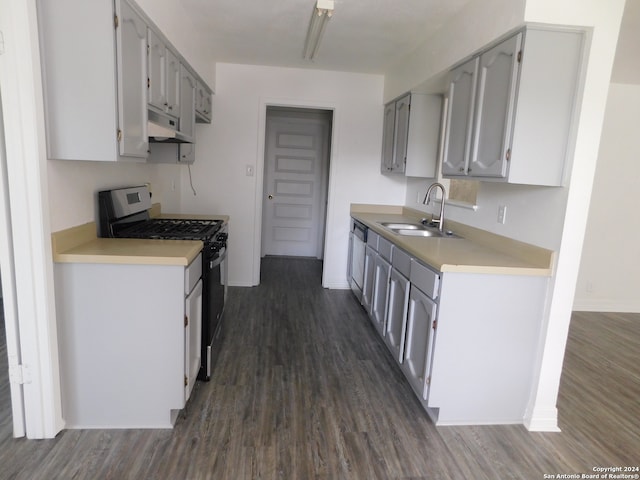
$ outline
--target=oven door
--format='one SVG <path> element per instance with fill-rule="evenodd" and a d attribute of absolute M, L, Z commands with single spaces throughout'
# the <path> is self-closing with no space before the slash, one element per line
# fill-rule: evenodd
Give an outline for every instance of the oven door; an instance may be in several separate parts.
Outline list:
<path fill-rule="evenodd" d="M 226 247 L 222 247 L 218 252 L 213 253 L 209 251 L 203 258 L 203 286 L 204 290 L 203 307 L 202 361 L 199 377 L 202 380 L 210 380 L 213 366 L 219 346 L 213 345 L 222 334 L 221 321 L 225 303 L 226 285 L 226 262 L 227 252 Z"/>

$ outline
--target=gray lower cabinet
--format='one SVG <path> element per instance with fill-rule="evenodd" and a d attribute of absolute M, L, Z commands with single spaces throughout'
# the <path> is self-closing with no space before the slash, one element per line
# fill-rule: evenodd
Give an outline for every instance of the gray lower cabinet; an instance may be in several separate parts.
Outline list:
<path fill-rule="evenodd" d="M 361 302 L 366 311 L 367 311 L 370 315 L 374 289 L 374 276 L 377 253 L 371 245 L 367 245 L 365 249 L 365 253 L 364 276 L 362 296 Z"/>
<path fill-rule="evenodd" d="M 387 314 L 387 304 L 389 284 L 391 269 L 390 264 L 379 252 L 375 259 L 373 290 L 370 317 L 376 329 L 381 336 L 384 335 L 386 312 Z"/>
<path fill-rule="evenodd" d="M 408 279 L 403 275 L 396 268 L 392 268 L 390 275 L 388 303 L 388 310 L 386 322 L 384 339 L 392 354 L 398 363 L 402 364 L 404 360 L 404 350 L 407 312 L 409 303 L 409 298 L 410 284 Z"/>
<path fill-rule="evenodd" d="M 437 425 L 507 424 L 522 423 L 528 404 L 541 329 L 548 281 L 547 276 L 437 271 L 370 230 L 366 250 L 365 272 L 362 305 L 426 411 Z"/>
<path fill-rule="evenodd" d="M 188 266 L 84 263 L 59 263 L 55 265 L 57 324 L 60 358 L 62 406 L 67 428 L 171 428 L 190 396 L 199 370 L 201 355 L 202 298 L 201 258 L 200 254 Z"/>
<path fill-rule="evenodd" d="M 437 304 L 416 286 L 411 284 L 410 291 L 406 330 L 404 361 L 401 365 L 403 372 L 417 395 L 423 400 L 427 400 L 429 386 L 436 322 Z"/>

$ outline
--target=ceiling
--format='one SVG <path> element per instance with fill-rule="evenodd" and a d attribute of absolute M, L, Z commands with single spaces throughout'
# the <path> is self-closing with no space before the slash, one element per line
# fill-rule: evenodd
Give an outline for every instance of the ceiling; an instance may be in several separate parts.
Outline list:
<path fill-rule="evenodd" d="M 334 14 L 328 24 L 318 53 L 313 62 L 302 60 L 303 44 L 315 0 L 179 0 L 188 13 L 214 58 L 219 62 L 306 68 L 382 74 L 400 58 L 412 52 L 466 5 L 476 0 L 335 0 Z M 640 84 L 640 0 L 627 0 L 620 36 L 619 47 L 612 77 L 614 82 Z"/>
<path fill-rule="evenodd" d="M 310 68 L 367 73 L 382 73 L 399 58 L 411 52 L 471 0 L 335 0 L 334 14 L 327 26 L 316 58 L 311 62 L 302 59 L 303 47 L 315 0 L 180 0 L 195 24 L 204 35 L 215 59 L 219 62 Z"/>

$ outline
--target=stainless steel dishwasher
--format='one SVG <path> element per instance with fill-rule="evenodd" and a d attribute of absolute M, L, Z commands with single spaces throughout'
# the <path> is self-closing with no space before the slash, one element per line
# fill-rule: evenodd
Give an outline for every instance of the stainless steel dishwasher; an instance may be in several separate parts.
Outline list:
<path fill-rule="evenodd" d="M 350 242 L 348 268 L 348 280 L 351 288 L 358 300 L 362 301 L 362 291 L 364 279 L 365 250 L 367 239 L 368 227 L 360 222 L 352 218 L 351 221 Z"/>

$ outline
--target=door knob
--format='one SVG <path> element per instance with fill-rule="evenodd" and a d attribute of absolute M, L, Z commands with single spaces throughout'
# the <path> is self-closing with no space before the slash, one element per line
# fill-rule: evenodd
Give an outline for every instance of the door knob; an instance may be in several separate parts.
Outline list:
<path fill-rule="evenodd" d="M 271 194 L 269 194 L 268 197 L 268 199 L 271 199 L 269 200 L 273 199 L 273 195 Z"/>

